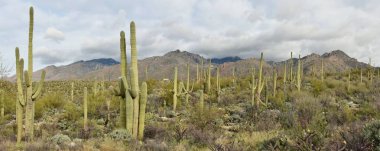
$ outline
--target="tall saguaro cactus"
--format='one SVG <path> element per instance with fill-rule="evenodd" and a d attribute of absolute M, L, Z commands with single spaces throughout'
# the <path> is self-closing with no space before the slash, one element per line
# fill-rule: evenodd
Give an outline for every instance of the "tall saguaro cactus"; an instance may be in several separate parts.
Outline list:
<path fill-rule="evenodd" d="M 207 82 L 206 89 L 206 93 L 209 94 L 211 93 L 211 59 L 210 59 L 207 71 Z"/>
<path fill-rule="evenodd" d="M 297 75 L 297 85 L 296 85 L 299 92 L 300 92 L 301 88 L 301 81 L 302 83 L 301 75 L 302 71 L 301 66 L 301 59 L 299 54 L 298 64 Z"/>
<path fill-rule="evenodd" d="M 190 94 L 193 90 L 193 88 L 194 84 L 190 90 L 190 68 L 188 63 L 187 66 L 187 74 L 186 87 L 184 88 L 185 98 L 186 105 L 190 104 L 189 103 L 189 100 Z"/>
<path fill-rule="evenodd" d="M 324 82 L 324 61 L 325 60 L 321 59 L 321 81 Z"/>
<path fill-rule="evenodd" d="M 273 97 L 276 97 L 277 81 L 277 73 L 274 69 L 273 74 Z"/>
<path fill-rule="evenodd" d="M 174 84 L 173 89 L 173 111 L 176 111 L 177 101 L 177 97 L 179 96 L 178 91 L 178 80 L 177 82 L 178 78 L 178 69 L 177 65 L 174 69 L 174 73 L 173 84 Z"/>
<path fill-rule="evenodd" d="M 218 66 L 216 73 L 217 71 L 216 76 L 216 89 L 217 101 L 220 102 L 221 89 L 220 82 L 220 70 Z"/>
<path fill-rule="evenodd" d="M 71 82 L 71 100 L 73 103 L 74 99 L 74 82 Z"/>
<path fill-rule="evenodd" d="M 258 108 L 260 103 L 264 104 L 261 100 L 261 93 L 264 87 L 266 79 L 263 76 L 263 53 L 261 53 L 260 63 L 259 74 L 258 78 L 258 82 L 256 90 L 256 105 Z"/>
<path fill-rule="evenodd" d="M 293 52 L 291 52 L 290 65 L 290 74 L 289 72 L 290 76 L 289 76 L 291 84 L 293 84 Z"/>
<path fill-rule="evenodd" d="M 255 92 L 257 88 L 256 84 L 255 83 L 256 79 L 255 81 L 255 70 L 253 67 L 251 70 L 251 80 L 250 84 L 251 94 L 251 105 L 253 106 L 255 103 Z"/>
<path fill-rule="evenodd" d="M 33 7 L 30 7 L 29 12 L 30 21 L 29 24 L 29 31 L 28 54 L 28 70 L 23 73 L 24 67 L 24 63 L 23 59 L 20 59 L 18 47 L 15 51 L 16 55 L 16 67 L 17 87 L 18 91 L 16 107 L 16 119 L 18 127 L 17 138 L 17 144 L 20 144 L 22 135 L 22 125 L 23 109 L 25 106 L 25 136 L 28 141 L 33 141 L 34 121 L 34 112 L 35 102 L 41 94 L 45 76 L 45 71 L 43 70 L 41 74 L 41 79 L 36 89 L 33 89 L 33 81 L 32 77 L 33 71 L 33 30 L 34 12 Z M 23 81 L 25 81 L 26 91 L 24 89 Z"/>
<path fill-rule="evenodd" d="M 126 53 L 125 34 L 122 30 L 120 34 L 121 66 L 120 64 L 121 70 L 121 77 L 119 83 L 119 89 L 115 89 L 113 90 L 116 95 L 122 97 L 123 99 L 120 104 L 120 120 L 121 126 L 126 128 L 128 132 L 130 132 L 134 138 L 143 139 L 143 133 L 145 117 L 145 108 L 147 100 L 146 82 L 142 82 L 142 90 L 139 89 L 138 70 L 137 52 L 136 43 L 136 30 L 135 23 L 132 21 L 130 24 L 130 34 L 131 54 L 130 85 L 128 84 L 127 77 L 127 66 Z"/>
<path fill-rule="evenodd" d="M 0 91 L 0 117 L 1 119 L 4 118 L 4 97 L 5 93 L 2 91 Z"/>
<path fill-rule="evenodd" d="M 88 98 L 87 100 L 88 96 L 87 98 L 88 93 L 87 91 L 87 87 L 84 88 L 83 102 L 83 106 L 84 120 L 83 119 L 84 125 L 84 130 L 87 131 L 88 129 L 88 113 L 87 115 L 88 109 Z"/>

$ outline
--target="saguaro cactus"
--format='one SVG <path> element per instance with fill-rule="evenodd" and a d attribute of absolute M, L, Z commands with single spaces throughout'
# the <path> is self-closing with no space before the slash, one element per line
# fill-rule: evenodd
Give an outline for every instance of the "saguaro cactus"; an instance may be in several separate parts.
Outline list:
<path fill-rule="evenodd" d="M 205 111 L 204 110 L 204 94 L 203 90 L 200 90 L 200 96 L 199 107 L 201 112 Z"/>
<path fill-rule="evenodd" d="M 71 100 L 73 103 L 74 99 L 74 82 L 71 82 Z"/>
<path fill-rule="evenodd" d="M 251 105 L 253 106 L 255 103 L 255 92 L 257 87 L 255 83 L 256 79 L 255 81 L 255 70 L 253 67 L 251 70 L 251 80 L 250 84 L 251 94 Z"/>
<path fill-rule="evenodd" d="M 199 65 L 197 63 L 196 70 L 196 80 L 198 84 L 200 80 L 199 71 Z"/>
<path fill-rule="evenodd" d="M 363 83 L 363 69 L 361 67 L 360 72 L 360 83 Z"/>
<path fill-rule="evenodd" d="M 220 70 L 221 69 L 217 68 L 216 79 L 216 89 L 217 101 L 220 102 L 221 89 L 220 82 Z"/>
<path fill-rule="evenodd" d="M 178 74 L 178 69 L 176 65 L 174 69 L 174 73 L 173 84 L 174 84 L 173 89 L 173 111 L 176 111 L 177 101 L 177 97 L 179 96 L 178 91 L 178 76 L 177 78 Z"/>
<path fill-rule="evenodd" d="M 233 67 L 232 70 L 232 76 L 233 80 L 232 78 L 233 82 L 234 87 L 236 84 L 235 70 L 235 67 Z"/>
<path fill-rule="evenodd" d="M 301 64 L 301 59 L 299 54 L 298 64 L 297 75 L 297 85 L 296 85 L 299 92 L 300 92 L 301 88 L 302 79 L 301 78 L 301 71 L 302 73 Z"/>
<path fill-rule="evenodd" d="M 321 81 L 324 82 L 324 61 L 325 60 L 321 59 Z"/>
<path fill-rule="evenodd" d="M 291 52 L 290 65 L 290 74 L 289 72 L 290 76 L 289 76 L 291 84 L 293 83 L 293 52 Z"/>
<path fill-rule="evenodd" d="M 210 59 L 207 71 L 207 82 L 206 89 L 206 93 L 209 94 L 211 93 L 211 59 Z"/>
<path fill-rule="evenodd" d="M 283 83 L 283 87 L 284 91 L 283 89 L 284 93 L 285 95 L 286 93 L 286 86 L 287 82 L 286 84 L 287 80 L 287 65 L 288 64 L 284 63 L 284 68 Z"/>
<path fill-rule="evenodd" d="M 184 88 L 185 98 L 186 105 L 190 104 L 189 103 L 189 100 L 190 94 L 193 90 L 194 83 L 191 89 L 190 88 L 190 68 L 188 63 L 187 66 L 187 75 L 186 88 Z"/>
<path fill-rule="evenodd" d="M 144 127 L 144 120 L 141 119 L 145 117 L 145 107 L 147 100 L 147 91 L 145 91 L 146 84 L 144 81 L 142 84 L 142 88 L 141 92 L 139 88 L 138 73 L 137 48 L 136 47 L 136 30 L 135 23 L 132 21 L 130 24 L 130 33 L 131 55 L 131 69 L 130 80 L 131 85 L 130 88 L 127 79 L 127 69 L 126 52 L 125 35 L 122 30 L 120 34 L 121 62 L 121 75 L 119 87 L 119 90 L 115 89 L 113 90 L 116 95 L 121 97 L 126 100 L 121 101 L 120 106 L 120 120 L 121 126 L 126 128 L 128 132 L 130 132 L 135 139 L 139 138 L 140 140 L 143 138 L 143 134 L 138 134 L 144 130 L 138 130 Z"/>
<path fill-rule="evenodd" d="M 256 105 L 258 108 L 260 103 L 264 104 L 261 100 L 261 93 L 264 87 L 266 79 L 264 78 L 263 77 L 263 53 L 261 53 L 260 64 L 259 72 L 258 83 L 256 90 Z"/>
<path fill-rule="evenodd" d="M 87 98 L 88 93 L 87 91 L 87 87 L 84 88 L 83 102 L 83 106 L 84 120 L 83 119 L 84 125 L 84 130 L 87 131 L 88 129 L 88 118 L 87 111 L 88 113 L 88 108 L 87 104 L 88 106 L 88 99 L 87 101 L 88 96 Z"/>
<path fill-rule="evenodd" d="M 347 90 L 350 91 L 351 85 L 351 71 L 349 69 L 348 79 L 348 83 Z"/>
<path fill-rule="evenodd" d="M 17 97 L 18 103 L 16 103 L 16 119 L 18 126 L 18 130 L 17 139 L 18 145 L 21 141 L 22 133 L 22 115 L 24 105 L 25 107 L 25 136 L 28 141 L 33 141 L 34 121 L 34 108 L 36 99 L 41 95 L 45 76 L 45 71 L 43 70 L 41 74 L 41 79 L 38 85 L 37 89 L 33 89 L 32 77 L 33 71 L 33 28 L 34 12 L 33 7 L 30 7 L 29 12 L 30 21 L 29 24 L 29 31 L 28 54 L 28 70 L 23 73 L 23 69 L 24 63 L 23 59 L 20 59 L 19 54 L 19 50 L 20 49 L 16 48 L 16 69 L 17 85 L 18 93 Z M 25 81 L 26 91 L 23 90 L 23 81 Z"/>
<path fill-rule="evenodd" d="M 17 81 L 16 79 L 17 84 L 17 88 L 16 107 L 16 114 L 17 132 L 17 145 L 19 146 L 21 142 L 23 127 L 23 107 L 25 106 L 26 102 L 24 98 L 23 83 L 23 76 L 24 60 L 19 58 L 19 50 L 16 46 L 15 52 L 16 58 L 16 73 Z"/>
<path fill-rule="evenodd" d="M 144 82 L 142 83 L 141 94 L 141 98 L 139 106 L 139 110 L 138 133 L 138 139 L 140 140 L 144 139 L 143 138 L 145 123 L 145 115 L 147 99 L 147 86 L 146 82 Z"/>
<path fill-rule="evenodd" d="M 0 116 L 2 120 L 4 117 L 4 97 L 5 93 L 4 92 L 0 90 Z"/>
<path fill-rule="evenodd" d="M 273 97 L 276 97 L 277 81 L 277 73 L 274 69 L 273 74 Z"/>

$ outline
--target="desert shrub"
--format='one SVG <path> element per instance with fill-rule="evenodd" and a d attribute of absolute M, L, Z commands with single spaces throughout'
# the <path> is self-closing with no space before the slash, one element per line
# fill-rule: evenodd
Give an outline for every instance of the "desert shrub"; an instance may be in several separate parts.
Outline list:
<path fill-rule="evenodd" d="M 82 108 L 74 103 L 70 102 L 67 102 L 64 106 L 64 112 L 63 116 L 66 120 L 70 121 L 74 121 L 72 122 L 79 120 L 83 115 L 81 113 Z"/>
<path fill-rule="evenodd" d="M 88 100 L 88 114 L 94 118 L 100 118 L 105 117 L 107 112 L 106 107 L 106 99 L 107 99 L 104 94 L 96 94 L 98 95 L 91 94 L 93 95 L 89 95 Z M 83 106 L 81 107 L 83 108 Z M 83 111 L 83 109 L 81 110 Z"/>
<path fill-rule="evenodd" d="M 189 122 L 193 124 L 198 128 L 202 130 L 205 130 L 206 128 L 210 130 L 214 130 L 218 128 L 219 126 L 220 125 L 216 125 L 219 118 L 222 117 L 223 113 L 218 108 L 212 107 L 210 107 L 206 112 L 207 105 L 205 105 L 204 110 L 205 111 L 201 111 L 198 107 L 194 109 L 192 113 L 190 116 L 190 120 Z"/>
<path fill-rule="evenodd" d="M 279 121 L 279 117 L 281 113 L 282 114 L 279 110 L 265 110 L 259 114 L 259 117 L 256 122 L 255 126 L 258 131 L 266 131 L 271 130 L 278 129 L 281 125 Z"/>
<path fill-rule="evenodd" d="M 380 121 L 378 120 L 376 121 L 371 122 L 365 126 L 363 132 L 364 138 L 365 138 L 370 141 L 373 150 L 375 150 L 380 151 Z"/>
<path fill-rule="evenodd" d="M 58 93 L 50 93 L 43 95 L 35 104 L 35 118 L 38 119 L 47 111 L 52 110 L 58 110 L 63 109 L 64 104 L 66 103 L 62 94 Z"/>
<path fill-rule="evenodd" d="M 284 135 L 280 135 L 275 137 L 274 137 L 268 140 L 266 140 L 260 144 L 259 149 L 260 150 L 273 150 L 271 151 L 278 150 L 289 150 L 293 149 L 289 142 L 287 137 Z"/>
<path fill-rule="evenodd" d="M 121 141 L 128 141 L 132 140 L 132 137 L 130 133 L 125 129 L 117 129 L 113 131 L 108 135 L 112 140 Z"/>
<path fill-rule="evenodd" d="M 290 103 L 286 103 L 286 107 L 284 111 L 279 116 L 279 121 L 282 127 L 282 128 L 289 129 L 295 127 L 297 124 L 297 119 L 296 112 L 294 108 Z"/>
<path fill-rule="evenodd" d="M 311 79 L 312 92 L 314 96 L 317 96 L 321 94 L 321 92 L 325 90 L 326 88 L 325 82 L 324 84 L 321 80 L 313 79 L 312 81 Z"/>
<path fill-rule="evenodd" d="M 321 112 L 321 105 L 318 100 L 314 98 L 309 96 L 306 94 L 299 93 L 295 95 L 294 100 L 294 105 L 297 111 L 297 118 L 299 123 L 301 127 L 305 129 L 310 123 L 314 115 L 315 115 L 319 112 Z"/>
<path fill-rule="evenodd" d="M 71 142 L 71 140 L 69 136 L 61 134 L 58 134 L 54 135 L 54 136 L 50 138 L 50 140 L 53 144 L 60 145 L 61 145 Z"/>
<path fill-rule="evenodd" d="M 344 128 L 339 132 L 340 136 L 344 142 L 343 143 L 345 147 L 346 150 L 363 150 L 367 151 L 371 150 L 372 144 L 363 134 L 363 125 L 364 124 L 360 123 L 355 122 L 357 123 L 352 123 L 346 127 L 342 127 Z"/>
<path fill-rule="evenodd" d="M 188 135 L 190 140 L 190 144 L 197 146 L 204 147 L 208 147 L 206 146 L 216 138 L 215 134 L 208 131 L 203 131 L 191 125 L 189 126 Z"/>
<path fill-rule="evenodd" d="M 157 139 L 162 140 L 168 136 L 168 133 L 163 125 L 166 125 L 164 124 L 159 124 L 155 125 L 146 125 L 144 131 L 144 137 L 150 139 Z"/>

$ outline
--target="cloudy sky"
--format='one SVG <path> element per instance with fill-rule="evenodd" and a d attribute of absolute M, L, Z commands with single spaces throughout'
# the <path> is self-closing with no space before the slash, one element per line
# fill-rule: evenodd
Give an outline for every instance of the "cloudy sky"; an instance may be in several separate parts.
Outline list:
<path fill-rule="evenodd" d="M 58 1 L 44 0 L 27 1 L 13 0 L 0 0 L 0 52 L 6 64 L 14 64 L 14 49 L 17 45 L 21 50 L 22 57 L 26 58 L 27 53 L 28 27 L 28 6 L 34 6 L 35 12 L 34 48 L 35 68 L 39 69 L 47 65 L 60 65 L 70 63 L 74 61 L 98 58 L 114 58 L 119 60 L 119 31 L 125 30 L 129 38 L 129 22 L 135 20 L 137 28 L 137 39 L 140 58 L 158 55 L 177 49 L 198 53 L 207 57 L 239 56 L 245 58 L 258 56 L 260 52 L 264 52 L 267 59 L 274 60 L 282 60 L 288 58 L 290 50 L 305 55 L 314 52 L 320 54 L 333 50 L 340 49 L 344 51 L 349 55 L 357 58 L 361 61 L 367 62 L 370 55 L 373 59 L 375 64 L 380 64 L 380 29 L 380 0 L 374 0 L 217 0 L 114 0 L 110 1 L 98 0 L 62 0 Z"/>

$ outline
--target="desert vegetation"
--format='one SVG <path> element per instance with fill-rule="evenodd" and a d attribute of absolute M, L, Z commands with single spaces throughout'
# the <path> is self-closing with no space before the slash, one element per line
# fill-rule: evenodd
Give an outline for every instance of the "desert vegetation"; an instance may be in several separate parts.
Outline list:
<path fill-rule="evenodd" d="M 194 69 L 189 65 L 172 67 L 170 80 L 161 80 L 153 78 L 147 67 L 139 69 L 136 44 L 136 26 L 134 22 L 130 22 L 130 39 L 131 61 L 128 65 L 126 40 L 124 31 L 120 31 L 120 78 L 116 80 L 109 80 L 105 77 L 99 80 L 78 80 L 44 81 L 46 73 L 42 70 L 40 82 L 33 81 L 33 22 L 34 12 L 31 6 L 30 10 L 28 63 L 20 58 L 19 49 L 15 49 L 16 81 L 0 80 L 0 150 L 172 150 L 210 150 L 214 151 L 243 150 L 380 150 L 380 69 L 371 66 L 371 64 L 350 68 L 342 72 L 331 72 L 325 69 L 329 66 L 322 58 L 315 63 L 311 71 L 306 71 L 300 55 L 296 58 L 290 53 L 290 59 L 274 68 L 265 68 L 265 54 L 261 53 L 258 66 L 234 67 L 228 71 L 228 76 L 222 76 L 223 66 L 213 64 L 207 60 L 201 60 Z M 249 73 L 237 75 L 237 68 L 245 68 Z M 180 67 L 186 71 L 180 79 L 177 72 Z M 190 70 L 195 70 L 197 74 L 191 74 Z M 144 78 L 139 73 L 145 73 Z M 28 68 L 24 70 L 24 63 Z"/>

